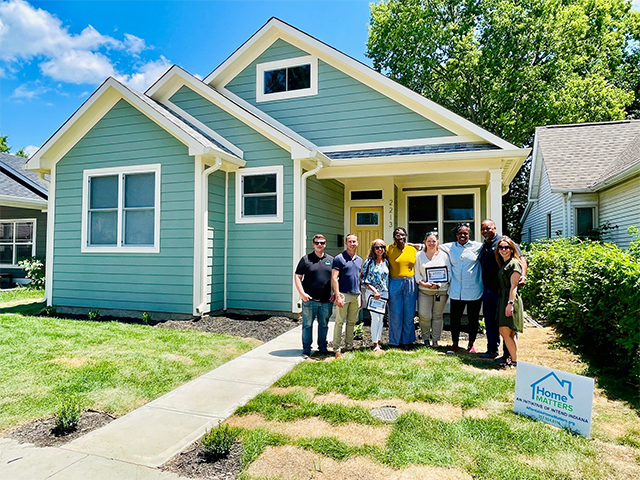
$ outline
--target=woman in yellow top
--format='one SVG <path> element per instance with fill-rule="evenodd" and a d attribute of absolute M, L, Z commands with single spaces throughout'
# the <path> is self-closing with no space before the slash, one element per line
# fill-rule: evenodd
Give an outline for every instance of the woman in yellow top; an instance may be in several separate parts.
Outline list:
<path fill-rule="evenodd" d="M 417 289 L 414 277 L 414 268 L 417 251 L 414 247 L 407 244 L 407 231 L 402 227 L 397 227 L 394 231 L 394 244 L 388 246 L 387 251 L 390 273 L 389 296 L 389 342 L 391 346 L 406 345 L 412 345 L 416 340 L 414 324 L 414 317 L 416 309 Z"/>

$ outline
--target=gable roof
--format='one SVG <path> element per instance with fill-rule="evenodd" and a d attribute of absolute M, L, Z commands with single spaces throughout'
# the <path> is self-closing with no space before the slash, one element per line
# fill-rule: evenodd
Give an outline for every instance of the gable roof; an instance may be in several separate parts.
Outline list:
<path fill-rule="evenodd" d="M 596 191 L 601 185 L 640 165 L 640 120 L 627 120 L 621 121 L 537 127 L 534 151 L 538 153 L 534 158 L 534 163 L 542 159 L 547 172 L 552 191 Z M 541 175 L 540 169 L 533 168 L 532 175 Z"/>
<path fill-rule="evenodd" d="M 266 24 L 211 73 L 203 81 L 227 95 L 225 85 L 277 40 L 281 39 L 302 50 L 306 51 L 386 96 L 404 105 L 408 108 L 459 135 L 475 137 L 475 141 L 486 141 L 502 149 L 513 150 L 517 147 L 406 87 L 403 86 L 351 57 L 284 22 L 273 16 Z"/>
<path fill-rule="evenodd" d="M 4 153 L 0 153 L 0 202 L 5 203 L 24 203 L 38 205 L 46 205 L 48 196 L 46 182 L 40 179 L 38 173 L 25 170 L 27 159 L 22 157 Z"/>
<path fill-rule="evenodd" d="M 243 166 L 246 162 L 231 152 L 227 147 L 169 109 L 143 94 L 131 89 L 110 76 L 29 160 L 28 165 L 29 170 L 47 171 L 75 145 L 117 102 L 123 99 L 139 111 L 187 146 L 191 155 L 209 155 L 219 157 L 236 165 Z"/>

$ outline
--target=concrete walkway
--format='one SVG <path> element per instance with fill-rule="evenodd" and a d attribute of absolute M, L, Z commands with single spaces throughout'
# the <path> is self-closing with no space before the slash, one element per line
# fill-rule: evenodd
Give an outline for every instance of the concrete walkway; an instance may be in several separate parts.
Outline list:
<path fill-rule="evenodd" d="M 203 435 L 205 431 L 232 415 L 235 410 L 269 387 L 301 361 L 301 330 L 300 326 L 188 383 L 110 423 L 61 447 L 38 448 L 28 444 L 18 444 L 15 440 L 0 438 L 0 479 L 23 480 L 52 479 L 56 480 L 149 479 L 179 479 L 177 475 L 156 469 Z M 332 338 L 333 321 L 327 338 Z"/>

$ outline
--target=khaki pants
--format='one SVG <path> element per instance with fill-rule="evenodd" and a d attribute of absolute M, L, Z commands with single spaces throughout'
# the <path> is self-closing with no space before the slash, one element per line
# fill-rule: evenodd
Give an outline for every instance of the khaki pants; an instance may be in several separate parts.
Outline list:
<path fill-rule="evenodd" d="M 345 347 L 349 348 L 353 347 L 354 328 L 357 321 L 360 305 L 360 295 L 354 294 L 343 294 L 345 298 L 345 305 L 341 308 L 337 308 L 333 339 L 333 347 L 335 352 L 341 349 L 341 345 L 343 325 L 346 319 Z"/>
<path fill-rule="evenodd" d="M 440 339 L 443 326 L 443 315 L 448 298 L 447 294 L 440 294 L 440 300 L 435 302 L 435 295 L 431 295 L 419 292 L 418 297 L 418 309 L 420 328 L 423 341 L 428 345 L 430 337 L 434 341 L 439 341 Z"/>

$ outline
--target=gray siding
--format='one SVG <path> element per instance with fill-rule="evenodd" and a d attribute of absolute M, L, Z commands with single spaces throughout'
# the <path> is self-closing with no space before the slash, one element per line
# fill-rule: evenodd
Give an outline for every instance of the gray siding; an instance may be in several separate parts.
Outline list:
<path fill-rule="evenodd" d="M 631 225 L 635 225 L 640 227 L 640 175 L 621 184 L 600 192 L 599 201 L 599 225 L 610 221 L 612 225 L 618 225 L 618 229 L 614 230 L 607 235 L 607 240 L 615 243 L 622 248 L 628 248 L 631 238 L 626 229 Z"/>
<path fill-rule="evenodd" d="M 186 147 L 122 99 L 57 163 L 56 182 L 53 285 L 52 301 L 54 305 L 96 308 L 109 308 L 191 314 L 193 298 L 194 159 L 189 156 Z M 107 254 L 81 253 L 82 178 L 84 169 L 161 163 L 161 193 L 160 254 L 111 253 Z"/>
<path fill-rule="evenodd" d="M 208 200 L 209 224 L 208 247 L 207 282 L 209 297 L 206 301 L 210 306 L 209 311 L 221 310 L 224 306 L 224 302 L 223 298 L 224 292 L 223 284 L 224 280 L 224 240 L 225 236 L 224 225 L 224 203 L 225 181 L 225 172 L 219 171 L 209 175 Z"/>
<path fill-rule="evenodd" d="M 40 210 L 4 206 L 0 206 L 0 220 L 31 219 L 36 219 L 36 256 L 40 258 L 44 259 L 46 254 L 46 237 L 47 213 Z M 0 273 L 10 273 L 17 277 L 24 277 L 24 270 L 16 268 L 12 268 L 0 267 Z"/>
<path fill-rule="evenodd" d="M 564 227 L 564 204 L 562 194 L 558 193 L 552 193 L 550 184 L 546 170 L 543 166 L 543 172 L 540 187 L 539 199 L 532 207 L 522 229 L 522 240 L 527 242 L 547 238 L 547 214 L 551 212 L 551 237 L 556 238 L 555 231 L 562 230 L 565 236 Z M 531 238 L 529 238 L 529 229 L 531 229 Z"/>
<path fill-rule="evenodd" d="M 293 165 L 290 154 L 237 119 L 217 107 L 188 88 L 183 87 L 171 97 L 171 101 L 242 149 L 248 167 L 284 165 L 283 223 L 235 224 L 235 174 L 229 174 L 229 234 L 228 244 L 227 307 L 231 309 L 249 309 L 291 312 L 292 303 L 293 243 Z"/>
<path fill-rule="evenodd" d="M 299 98 L 256 102 L 256 64 L 306 55 L 308 54 L 281 40 L 277 41 L 225 86 L 229 90 L 319 146 L 437 137 L 453 135 L 450 131 L 421 116 L 342 72 L 321 61 L 318 62 L 318 95 Z"/>
<path fill-rule="evenodd" d="M 326 236 L 327 242 L 326 252 L 334 257 L 343 250 L 345 246 L 337 247 L 337 235 L 345 235 L 344 216 L 344 185 L 334 180 L 319 180 L 314 177 L 307 179 L 307 252 L 311 252 L 313 248 L 312 241 L 314 235 L 320 233 Z"/>

